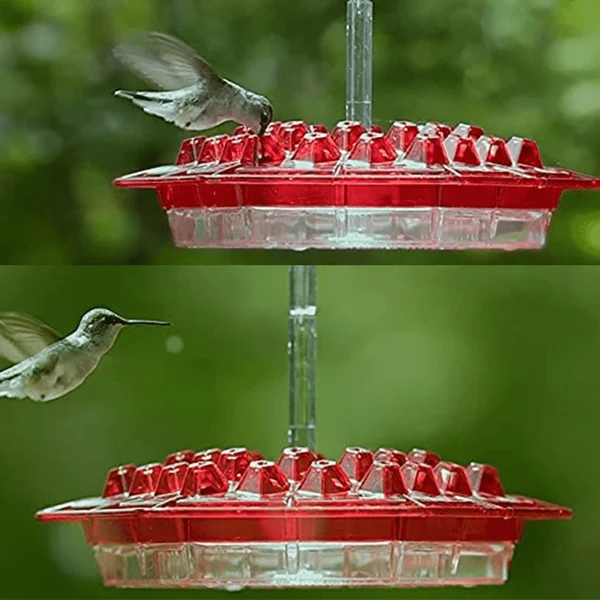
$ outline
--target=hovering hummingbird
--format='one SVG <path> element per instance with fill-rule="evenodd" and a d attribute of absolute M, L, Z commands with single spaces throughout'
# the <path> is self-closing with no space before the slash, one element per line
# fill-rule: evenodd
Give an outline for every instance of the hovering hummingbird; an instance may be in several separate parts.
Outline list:
<path fill-rule="evenodd" d="M 102 358 L 112 347 L 121 329 L 127 326 L 140 325 L 169 326 L 169 323 L 143 320 L 126 320 L 108 309 L 94 309 L 83 315 L 77 330 L 64 338 L 51 328 L 31 317 L 14 313 L 0 313 L 0 356 L 16 364 L 0 373 L 0 397 L 22 399 L 28 398 L 38 402 L 45 402 L 57 399 L 78 388 L 96 368 Z"/>
<path fill-rule="evenodd" d="M 262 136 L 273 118 L 273 107 L 268 99 L 219 76 L 208 63 L 183 42 L 164 33 L 150 32 L 140 35 L 140 40 L 121 44 L 114 49 L 115 55 L 120 62 L 139 76 L 164 90 L 159 92 L 139 92 L 117 91 L 116 95 L 130 100 L 149 114 L 158 116 L 185 130 L 200 131 L 210 129 L 230 120 L 245 126 Z"/>

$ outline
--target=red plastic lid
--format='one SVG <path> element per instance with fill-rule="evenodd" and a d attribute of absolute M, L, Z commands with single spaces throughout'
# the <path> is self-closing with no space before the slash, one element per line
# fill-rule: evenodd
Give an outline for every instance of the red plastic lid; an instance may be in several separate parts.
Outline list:
<path fill-rule="evenodd" d="M 599 179 L 563 169 L 544 166 L 536 142 L 517 137 L 506 140 L 486 134 L 481 128 L 463 124 L 454 127 L 437 123 L 418 124 L 402 121 L 394 122 L 386 133 L 376 126 L 369 132 L 359 123 L 341 122 L 330 133 L 325 126 L 296 122 L 272 123 L 263 137 L 259 138 L 244 128 L 238 128 L 232 136 L 196 137 L 183 142 L 176 165 L 147 170 L 118 179 L 115 184 L 122 187 L 156 189 L 166 210 L 176 209 L 241 207 L 438 207 L 456 208 L 557 209 L 562 192 L 569 189 L 594 189 L 600 187 Z"/>
<path fill-rule="evenodd" d="M 443 461 L 434 453 L 418 450 L 406 454 L 393 449 L 381 449 L 375 452 L 360 448 L 348 448 L 338 462 L 324 459 L 305 448 L 287 448 L 275 463 L 242 447 L 221 451 L 214 449 L 198 453 L 189 450 L 170 455 L 164 462 L 135 467 L 130 465 L 110 470 L 102 497 L 68 503 L 42 511 L 36 516 L 44 521 L 82 522 L 92 545 L 118 543 L 216 542 L 316 541 L 399 541 L 514 542 L 519 539 L 524 521 L 529 520 L 570 518 L 570 509 L 519 496 L 506 496 L 495 467 L 474 463 L 466 467 Z"/>

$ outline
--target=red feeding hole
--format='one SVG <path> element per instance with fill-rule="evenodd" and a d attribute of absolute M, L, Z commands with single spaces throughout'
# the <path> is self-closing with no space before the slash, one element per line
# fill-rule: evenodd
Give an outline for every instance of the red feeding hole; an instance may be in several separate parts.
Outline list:
<path fill-rule="evenodd" d="M 130 490 L 130 495 L 135 496 L 151 494 L 155 492 L 163 468 L 163 464 L 156 463 L 138 467 L 134 475 Z"/>
<path fill-rule="evenodd" d="M 401 466 L 407 462 L 407 455 L 403 452 L 394 449 L 388 448 L 381 448 L 374 454 L 374 460 L 381 462 L 387 462 L 391 461 L 396 463 Z"/>
<path fill-rule="evenodd" d="M 421 127 L 421 134 L 428 136 L 437 136 L 445 138 L 452 132 L 452 128 L 447 125 L 435 122 L 429 122 Z"/>
<path fill-rule="evenodd" d="M 313 462 L 299 488 L 300 492 L 315 494 L 326 497 L 335 495 L 344 494 L 350 491 L 352 487 L 351 481 L 341 467 L 333 461 L 323 460 Z"/>
<path fill-rule="evenodd" d="M 231 481 L 239 481 L 254 458 L 246 448 L 235 448 L 223 451 L 219 460 L 219 467 L 227 479 Z"/>
<path fill-rule="evenodd" d="M 451 162 L 471 166 L 480 166 L 482 162 L 477 150 L 475 142 L 472 138 L 466 137 L 460 138 L 453 134 L 446 139 L 445 145 L 447 153 Z"/>
<path fill-rule="evenodd" d="M 279 142 L 277 136 L 272 133 L 265 133 L 260 139 L 260 161 L 263 166 L 278 166 L 285 160 L 286 154 L 284 149 Z"/>
<path fill-rule="evenodd" d="M 192 462 L 196 463 L 205 462 L 213 462 L 216 464 L 218 464 L 222 451 L 219 449 L 214 448 L 208 450 L 202 451 L 195 454 Z"/>
<path fill-rule="evenodd" d="M 406 159 L 414 162 L 421 163 L 427 166 L 435 166 L 448 165 L 450 161 L 446 152 L 444 144 L 444 139 L 439 135 L 431 135 L 419 134 L 406 154 Z"/>
<path fill-rule="evenodd" d="M 229 136 L 221 135 L 207 139 L 202 146 L 198 162 L 201 163 L 211 163 L 220 161 Z"/>
<path fill-rule="evenodd" d="M 436 496 L 441 494 L 440 490 L 437 484 L 433 469 L 430 465 L 423 463 L 419 464 L 411 462 L 407 462 L 401 468 L 402 474 L 409 490 L 414 493 L 419 493 L 427 495 Z"/>
<path fill-rule="evenodd" d="M 434 469 L 437 483 L 440 489 L 443 494 L 452 494 L 464 496 L 472 496 L 472 490 L 466 469 L 462 466 L 446 462 L 440 462 Z"/>
<path fill-rule="evenodd" d="M 508 147 L 504 139 L 486 136 L 481 138 L 477 143 L 477 149 L 480 156 L 486 163 L 509 167 L 513 167 L 513 161 L 508 150 Z"/>
<path fill-rule="evenodd" d="M 434 453 L 419 449 L 413 449 L 408 455 L 409 461 L 416 463 L 424 463 L 433 466 L 437 465 L 440 461 L 440 456 Z"/>
<path fill-rule="evenodd" d="M 467 124 L 461 123 L 453 130 L 452 134 L 460 138 L 464 137 L 468 137 L 476 141 L 480 138 L 485 134 L 484 130 L 482 128 Z"/>
<path fill-rule="evenodd" d="M 319 124 L 315 124 L 310 126 L 310 131 L 313 133 L 322 133 L 329 134 L 329 131 L 326 126 Z"/>
<path fill-rule="evenodd" d="M 208 496 L 223 495 L 228 491 L 229 485 L 227 479 L 216 465 L 211 462 L 191 464 L 188 469 L 181 493 L 182 497 L 186 498 L 200 496 Z"/>
<path fill-rule="evenodd" d="M 396 160 L 397 154 L 391 143 L 387 141 L 382 133 L 367 133 L 362 135 L 350 154 L 349 158 L 351 161 L 360 162 L 370 166 L 379 164 L 392 163 Z"/>
<path fill-rule="evenodd" d="M 393 123 L 386 136 L 387 141 L 399 152 L 405 153 L 411 146 L 419 133 L 419 127 L 417 124 L 405 121 L 398 121 Z"/>
<path fill-rule="evenodd" d="M 370 468 L 373 463 L 373 454 L 371 451 L 357 447 L 346 448 L 346 450 L 338 463 L 351 480 L 361 481 Z"/>
<path fill-rule="evenodd" d="M 203 136 L 200 136 L 188 139 L 183 142 L 178 156 L 177 163 L 178 166 L 192 164 L 198 162 L 202 148 L 207 138 Z"/>
<path fill-rule="evenodd" d="M 278 137 L 280 143 L 286 151 L 295 151 L 302 140 L 306 135 L 310 133 L 310 130 L 307 124 L 301 121 L 296 121 L 292 122 L 286 123 L 279 128 Z"/>
<path fill-rule="evenodd" d="M 312 166 L 334 162 L 338 161 L 341 157 L 341 153 L 338 147 L 330 136 L 324 133 L 307 133 L 304 137 L 293 156 L 294 162 L 305 162 Z"/>
<path fill-rule="evenodd" d="M 186 450 L 174 453 L 173 453 L 168 456 L 165 461 L 165 465 L 170 465 L 183 462 L 189 463 L 194 462 L 195 455 L 195 451 L 191 450 Z"/>
<path fill-rule="evenodd" d="M 470 480 L 473 491 L 480 494 L 498 497 L 504 497 L 505 494 L 501 482 L 497 469 L 491 466 L 477 463 L 471 463 L 467 469 L 468 476 Z"/>
<path fill-rule="evenodd" d="M 108 474 L 103 493 L 103 497 L 107 498 L 124 495 L 128 493 L 136 470 L 136 465 L 125 465 L 111 470 Z"/>
<path fill-rule="evenodd" d="M 264 460 L 252 462 L 242 478 L 236 491 L 239 492 L 262 496 L 269 496 L 283 493 L 289 490 L 290 486 L 289 481 L 279 466 L 273 462 Z"/>
<path fill-rule="evenodd" d="M 224 148 L 221 160 L 225 163 L 235 162 L 244 165 L 252 165 L 255 163 L 258 140 L 258 136 L 245 134 L 229 138 Z"/>
<path fill-rule="evenodd" d="M 365 127 L 359 122 L 345 121 L 338 123 L 332 134 L 332 138 L 339 148 L 345 151 L 351 151 L 357 143 L 360 138 L 366 131 Z"/>
<path fill-rule="evenodd" d="M 264 134 L 278 136 L 283 124 L 284 123 L 277 121 L 279 122 L 273 122 L 269 124 Z M 235 136 L 235 131 L 234 134 Z"/>
<path fill-rule="evenodd" d="M 285 475 L 289 479 L 297 482 L 302 480 L 313 462 L 319 459 L 317 455 L 308 448 L 298 448 L 294 447 L 285 449 L 279 459 L 278 464 Z"/>
<path fill-rule="evenodd" d="M 398 463 L 391 461 L 375 461 L 365 476 L 359 487 L 359 491 L 374 494 L 382 494 L 385 496 L 401 496 L 408 494 L 408 489 L 403 478 L 401 468 Z"/>
<path fill-rule="evenodd" d="M 543 168 L 543 164 L 538 146 L 534 141 L 523 139 L 524 138 L 513 137 L 508 143 L 508 150 L 515 164 L 528 167 L 537 168 Z"/>
<path fill-rule="evenodd" d="M 161 496 L 180 492 L 183 486 L 187 474 L 189 463 L 187 462 L 181 462 L 167 466 L 162 470 L 158 484 L 155 492 L 156 496 Z"/>

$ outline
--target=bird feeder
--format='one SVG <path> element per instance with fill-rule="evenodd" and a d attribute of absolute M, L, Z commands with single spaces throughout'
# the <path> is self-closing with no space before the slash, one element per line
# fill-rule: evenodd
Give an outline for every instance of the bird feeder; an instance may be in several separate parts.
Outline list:
<path fill-rule="evenodd" d="M 175 165 L 153 169 L 120 178 L 116 183 L 122 187 L 155 189 L 166 212 L 176 246 L 184 248 L 306 249 L 342 249 L 517 250 L 543 248 L 552 217 L 565 190 L 599 189 L 599 179 L 544 165 L 536 142 L 515 137 L 507 141 L 466 123 L 454 127 L 437 123 L 418 124 L 402 121 L 394 122 L 387 131 L 350 121 L 340 123 L 330 133 L 323 125 L 311 125 L 301 122 L 273 123 L 261 139 L 241 127 L 233 136 L 197 137 L 184 141 Z"/>
<path fill-rule="evenodd" d="M 416 449 L 407 454 L 390 448 L 373 452 L 360 448 L 348 448 L 339 461 L 326 460 L 307 448 L 287 448 L 275 463 L 241 447 L 227 450 L 185 451 L 172 454 L 163 463 L 115 468 L 109 473 L 102 497 L 68 503 L 38 513 L 39 520 L 81 523 L 106 585 L 123 588 L 221 588 L 226 589 L 300 587 L 320 588 L 353 587 L 475 586 L 501 584 L 506 581 L 512 556 L 526 521 L 570 518 L 569 509 L 520 496 L 506 495 L 495 468 L 473 462 L 467 467 L 441 461 L 437 454 Z"/>

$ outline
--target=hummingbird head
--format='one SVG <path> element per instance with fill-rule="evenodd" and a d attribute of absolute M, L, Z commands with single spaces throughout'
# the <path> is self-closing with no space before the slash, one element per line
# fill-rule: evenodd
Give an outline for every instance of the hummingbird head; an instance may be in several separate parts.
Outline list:
<path fill-rule="evenodd" d="M 78 330 L 83 333 L 88 337 L 99 342 L 103 341 L 110 347 L 116 338 L 119 331 L 124 327 L 136 325 L 163 326 L 170 326 L 170 323 L 157 321 L 143 320 L 132 320 L 126 319 L 107 309 L 94 309 L 85 314 L 80 323 Z"/>
<path fill-rule="evenodd" d="M 256 95 L 250 103 L 250 108 L 247 122 L 243 124 L 249 127 L 260 136 L 263 136 L 268 126 L 273 121 L 273 108 L 269 100 L 265 97 Z"/>

